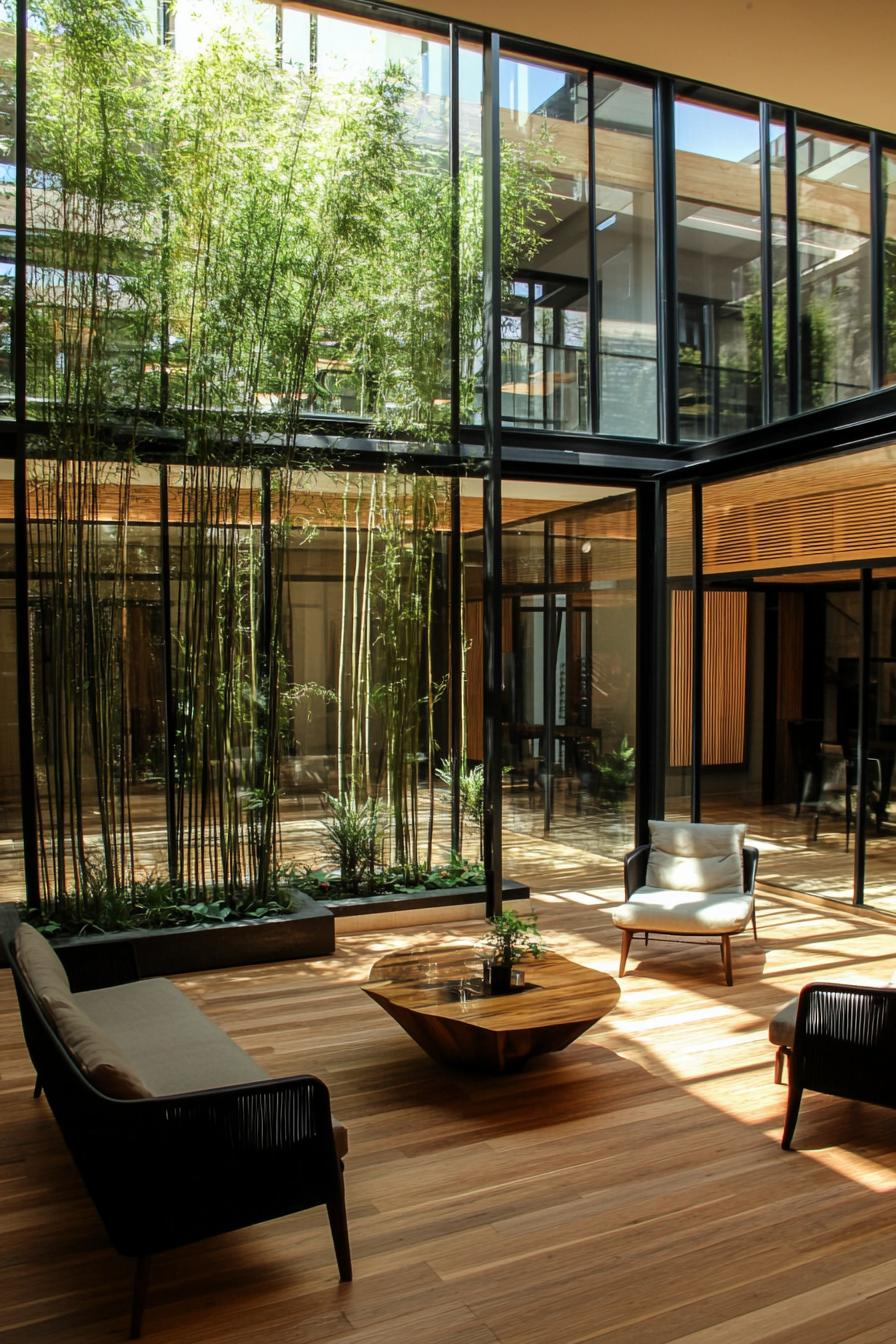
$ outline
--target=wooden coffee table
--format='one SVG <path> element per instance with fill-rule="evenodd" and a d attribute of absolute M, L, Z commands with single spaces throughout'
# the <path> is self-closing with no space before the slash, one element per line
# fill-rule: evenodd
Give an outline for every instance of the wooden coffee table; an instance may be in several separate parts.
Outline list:
<path fill-rule="evenodd" d="M 502 1073 L 521 1068 L 533 1055 L 562 1050 L 617 1005 L 620 986 L 610 975 L 585 968 L 554 952 L 523 962 L 527 987 L 507 995 L 490 996 L 482 985 L 481 959 L 471 947 L 449 947 L 391 953 L 376 962 L 363 989 L 374 1001 L 381 1005 L 432 1058 L 447 1064 L 473 1070 Z"/>

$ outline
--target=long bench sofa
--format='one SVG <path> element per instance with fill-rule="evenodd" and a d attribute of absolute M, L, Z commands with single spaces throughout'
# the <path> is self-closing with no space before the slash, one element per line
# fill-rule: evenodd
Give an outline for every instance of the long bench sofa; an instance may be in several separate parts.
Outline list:
<path fill-rule="evenodd" d="M 273 1079 L 167 979 L 137 980 L 73 994 L 63 965 L 46 939 L 29 925 L 3 935 L 4 947 L 16 986 L 26 1044 L 37 1075 L 35 1098 L 43 1091 L 116 1251 L 136 1259 L 130 1338 L 140 1337 L 151 1254 L 318 1205 L 326 1205 L 341 1281 L 352 1279 L 341 1162 L 347 1151 L 347 1131 L 332 1119 L 328 1090 L 321 1080 L 307 1075 Z"/>

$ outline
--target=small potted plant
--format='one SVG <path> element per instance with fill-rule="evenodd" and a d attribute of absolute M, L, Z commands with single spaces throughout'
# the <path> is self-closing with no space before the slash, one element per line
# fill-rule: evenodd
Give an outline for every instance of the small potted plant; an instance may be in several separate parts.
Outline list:
<path fill-rule="evenodd" d="M 491 917 L 487 922 L 489 927 L 480 944 L 484 955 L 483 966 L 483 978 L 495 994 L 510 993 L 514 981 L 513 967 L 527 954 L 537 958 L 544 953 L 543 940 L 537 928 L 537 917 L 533 916 L 530 920 L 524 920 L 512 909 Z M 516 984 L 522 984 L 523 972 L 519 969 L 516 973 Z"/>

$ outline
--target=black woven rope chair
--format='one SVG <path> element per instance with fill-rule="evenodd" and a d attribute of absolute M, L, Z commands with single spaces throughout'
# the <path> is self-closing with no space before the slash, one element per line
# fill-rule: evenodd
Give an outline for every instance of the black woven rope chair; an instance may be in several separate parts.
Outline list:
<path fill-rule="evenodd" d="M 136 1260 L 130 1338 L 139 1338 L 152 1254 L 319 1205 L 326 1206 L 341 1281 L 352 1279 L 341 1162 L 337 1153 L 328 1090 L 321 1080 L 310 1076 L 295 1076 L 190 1093 L 119 1101 L 96 1090 L 78 1068 L 52 1028 L 17 961 L 11 937 L 2 941 L 14 977 L 26 1044 L 37 1075 L 35 1098 L 43 1091 L 115 1250 Z"/>
<path fill-rule="evenodd" d="M 792 1045 L 780 1044 L 776 1064 L 777 1080 L 783 1058 L 788 1060 L 788 1100 L 781 1148 L 790 1149 L 804 1089 L 896 1109 L 896 1074 L 893 1063 L 896 1052 L 896 989 L 823 983 L 805 985 L 799 996 Z"/>

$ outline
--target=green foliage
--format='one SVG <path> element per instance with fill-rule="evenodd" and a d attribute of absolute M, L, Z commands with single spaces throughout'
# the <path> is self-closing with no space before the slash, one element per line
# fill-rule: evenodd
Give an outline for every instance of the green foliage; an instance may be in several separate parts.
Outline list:
<path fill-rule="evenodd" d="M 487 920 L 488 928 L 479 945 L 488 959 L 500 965 L 511 966 L 522 959 L 527 954 L 537 958 L 545 951 L 543 939 L 537 928 L 537 915 L 526 921 L 514 910 L 508 909 L 499 914 L 491 917 Z"/>
<path fill-rule="evenodd" d="M 85 907 L 84 893 L 67 893 L 56 903 L 51 917 L 21 908 L 21 915 L 47 936 L 116 932 L 140 929 L 161 929 L 206 924 L 222 924 L 236 920 L 265 918 L 290 912 L 293 893 L 287 884 L 278 884 L 267 899 L 260 902 L 252 891 L 246 890 L 236 893 L 209 892 L 200 894 L 174 887 L 167 879 L 153 875 L 135 883 L 131 891 L 93 889 L 89 908 Z"/>
<path fill-rule="evenodd" d="M 327 854 L 338 868 L 342 883 L 355 891 L 371 881 L 376 863 L 381 830 L 379 805 L 375 799 L 366 799 L 360 803 L 348 793 L 339 797 L 325 796 L 324 801 L 329 811 L 323 822 L 323 828 L 328 840 Z"/>
<path fill-rule="evenodd" d="M 404 869 L 386 866 L 375 870 L 365 888 L 365 894 L 408 894 L 484 885 L 485 873 L 482 863 L 469 861 L 454 853 L 448 861 L 429 870 L 419 870 L 416 881 L 409 881 Z M 326 869 L 307 868 L 295 870 L 293 884 L 318 900 L 331 901 L 358 895 L 353 884 L 343 881 L 339 873 Z"/>
<path fill-rule="evenodd" d="M 601 799 L 612 806 L 618 806 L 624 799 L 628 791 L 634 785 L 635 771 L 635 748 L 628 743 L 627 735 L 623 737 L 618 747 L 600 756 L 595 764 L 595 771 L 598 777 Z"/>

